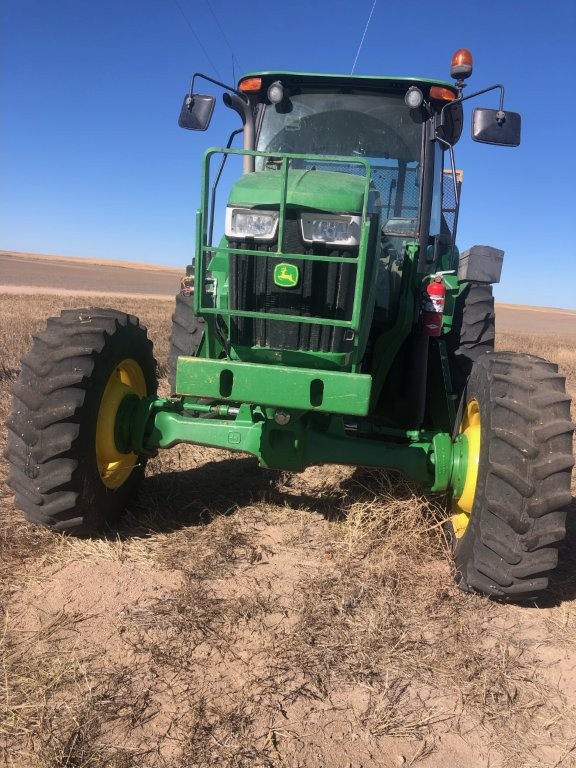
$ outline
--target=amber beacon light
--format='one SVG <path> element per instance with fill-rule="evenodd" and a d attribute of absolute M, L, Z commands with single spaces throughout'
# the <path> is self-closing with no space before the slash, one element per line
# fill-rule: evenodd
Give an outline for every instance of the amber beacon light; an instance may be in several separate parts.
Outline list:
<path fill-rule="evenodd" d="M 473 68 L 473 58 L 471 53 L 468 49 L 462 48 L 456 51 L 453 56 L 451 62 L 451 67 L 450 72 L 452 77 L 460 81 L 468 78 L 472 74 Z"/>

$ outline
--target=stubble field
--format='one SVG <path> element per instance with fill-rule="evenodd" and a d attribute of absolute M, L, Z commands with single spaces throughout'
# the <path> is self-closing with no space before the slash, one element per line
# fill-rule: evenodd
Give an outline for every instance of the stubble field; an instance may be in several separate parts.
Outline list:
<path fill-rule="evenodd" d="M 25 523 L 6 484 L 6 461 L 0 467 L 0 535 L 0 763 L 11 768 L 165 768 L 225 767 L 380 768 L 417 765 L 426 768 L 563 768 L 576 765 L 576 527 L 571 525 L 549 593 L 538 602 L 522 606 L 501 604 L 457 591 L 442 530 L 443 497 L 424 498 L 397 474 L 342 467 L 311 468 L 301 475 L 259 469 L 252 458 L 187 445 L 164 451 L 148 465 L 147 476 L 133 509 L 113 536 L 86 541 L 54 535 Z M 0 300 L 0 420 L 3 424 L 10 409 L 10 388 L 33 333 L 62 308 L 88 305 L 77 297 L 1 295 Z M 557 362 L 573 398 L 576 394 L 576 351 L 573 337 L 498 332 L 498 348 L 532 352 Z M 160 377 L 166 376 L 172 301 L 113 298 L 96 302 L 139 315 L 154 342 Z M 0 453 L 7 437 L 1 427 Z"/>

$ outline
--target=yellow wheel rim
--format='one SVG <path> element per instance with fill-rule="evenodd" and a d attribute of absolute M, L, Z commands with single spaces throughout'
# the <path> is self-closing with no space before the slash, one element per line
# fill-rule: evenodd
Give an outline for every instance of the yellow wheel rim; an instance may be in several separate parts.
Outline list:
<path fill-rule="evenodd" d="M 115 438 L 115 429 L 118 410 L 123 399 L 128 395 L 136 395 L 141 398 L 147 394 L 145 378 L 140 366 L 134 359 L 125 359 L 115 368 L 106 385 L 102 398 L 97 418 L 96 435 L 96 453 L 98 470 L 103 484 L 110 489 L 115 489 L 121 486 L 129 477 L 138 459 L 137 455 L 133 453 L 121 453 L 117 448 Z"/>
<path fill-rule="evenodd" d="M 467 529 L 472 511 L 476 490 L 480 455 L 481 433 L 481 422 L 479 406 L 477 400 L 472 400 L 467 403 L 460 427 L 459 433 L 464 435 L 467 439 L 468 454 L 466 476 L 463 491 L 459 498 L 453 500 L 452 511 L 452 525 L 456 538 L 461 538 Z"/>

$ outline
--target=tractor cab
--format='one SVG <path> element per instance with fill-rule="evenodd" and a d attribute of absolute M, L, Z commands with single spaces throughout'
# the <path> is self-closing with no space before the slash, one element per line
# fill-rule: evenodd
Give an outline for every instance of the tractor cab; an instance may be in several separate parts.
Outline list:
<path fill-rule="evenodd" d="M 355 220 L 346 220 L 346 216 L 362 216 L 362 202 L 359 198 L 356 210 L 340 211 L 321 189 L 329 187 L 334 192 L 357 186 L 357 176 L 369 176 L 367 210 L 378 233 L 373 244 L 379 252 L 375 255 L 376 271 L 375 305 L 378 322 L 389 321 L 396 315 L 405 249 L 408 243 L 417 239 L 420 222 L 420 196 L 422 185 L 423 150 L 426 116 L 422 107 L 412 108 L 406 104 L 405 95 L 415 81 L 374 78 L 308 76 L 278 72 L 246 77 L 239 83 L 240 90 L 247 87 L 255 102 L 256 116 L 255 149 L 264 154 L 255 158 L 254 171 L 278 170 L 279 163 L 275 153 L 281 152 L 315 156 L 291 161 L 291 167 L 304 171 L 317 190 L 310 204 L 316 209 L 315 218 L 304 218 L 302 234 L 309 245 L 326 246 L 352 239 L 352 231 L 358 227 Z M 349 157 L 349 162 L 325 160 L 322 156 Z M 365 161 L 367 165 L 357 163 L 358 159 Z M 321 211 L 328 218 L 320 218 Z"/>

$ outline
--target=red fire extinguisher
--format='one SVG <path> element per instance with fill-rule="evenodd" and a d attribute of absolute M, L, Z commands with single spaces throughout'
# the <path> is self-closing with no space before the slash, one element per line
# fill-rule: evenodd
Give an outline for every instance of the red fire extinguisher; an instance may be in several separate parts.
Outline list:
<path fill-rule="evenodd" d="M 422 324 L 422 329 L 425 336 L 440 336 L 442 329 L 442 320 L 445 302 L 446 288 L 441 275 L 436 275 L 430 283 L 426 286 L 423 299 Z"/>

